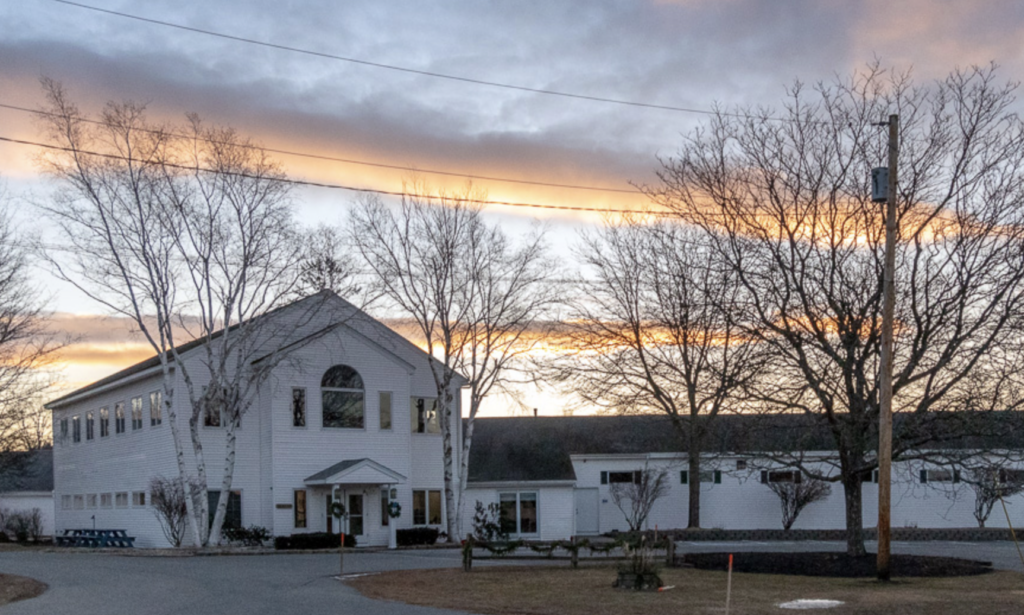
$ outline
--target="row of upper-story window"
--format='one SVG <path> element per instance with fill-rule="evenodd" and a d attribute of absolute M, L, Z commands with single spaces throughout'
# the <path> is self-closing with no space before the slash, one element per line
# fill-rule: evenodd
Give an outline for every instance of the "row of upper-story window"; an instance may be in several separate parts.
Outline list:
<path fill-rule="evenodd" d="M 335 365 L 326 371 L 321 379 L 322 423 L 323 428 L 362 429 L 366 427 L 365 387 L 362 378 L 354 368 L 346 365 Z M 109 436 L 111 432 L 110 407 L 102 407 L 95 411 L 89 411 L 60 419 L 58 436 L 61 443 L 80 443 L 84 439 L 88 441 Z M 436 398 L 412 397 L 410 401 L 410 423 L 412 433 L 440 434 L 440 420 Z M 291 413 L 293 427 L 305 427 L 307 419 L 306 400 L 306 388 L 296 387 L 292 389 Z M 393 422 L 393 392 L 381 390 L 378 394 L 378 425 L 380 430 L 391 430 Z M 159 390 L 148 394 L 150 427 L 162 425 L 162 395 Z M 143 429 L 143 396 L 136 396 L 129 401 L 132 432 Z M 113 404 L 113 433 L 118 434 L 127 433 L 126 401 Z M 203 424 L 207 427 L 220 427 L 227 419 L 215 412 L 203 412 Z"/>
<path fill-rule="evenodd" d="M 335 365 L 327 370 L 322 377 L 320 389 L 321 401 L 321 424 L 323 428 L 366 429 L 366 393 L 363 379 L 355 369 L 346 365 Z M 440 433 L 440 420 L 436 398 L 422 397 L 411 397 L 410 402 L 410 423 L 412 433 Z M 293 387 L 291 402 L 292 427 L 307 427 L 307 389 L 302 387 Z M 393 426 L 393 393 L 389 391 L 378 391 L 378 426 L 380 430 L 391 430 Z"/>
<path fill-rule="evenodd" d="M 61 496 L 61 510 L 73 510 L 123 508 L 129 508 L 129 492 L 115 492 L 117 493 L 81 494 L 65 494 Z M 146 506 L 146 492 L 142 491 L 130 492 L 132 507 L 140 508 Z"/>
<path fill-rule="evenodd" d="M 60 419 L 57 439 L 60 444 L 83 442 L 83 437 L 87 441 L 109 437 L 112 433 L 123 434 L 128 432 L 127 420 L 130 416 L 132 432 L 142 430 L 144 423 L 143 405 L 144 396 L 136 396 L 127 401 L 120 401 L 113 404 L 113 416 L 111 416 L 111 406 L 106 406 Z M 162 426 L 162 392 L 154 391 L 148 394 L 149 408 L 149 421 L 150 427 Z"/>

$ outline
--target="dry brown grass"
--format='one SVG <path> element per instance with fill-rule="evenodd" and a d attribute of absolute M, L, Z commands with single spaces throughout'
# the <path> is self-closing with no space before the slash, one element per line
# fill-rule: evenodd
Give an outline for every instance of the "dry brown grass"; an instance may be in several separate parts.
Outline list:
<path fill-rule="evenodd" d="M 35 597 L 43 593 L 47 588 L 46 584 L 26 577 L 4 574 L 0 573 L 0 606 L 17 601 Z"/>
<path fill-rule="evenodd" d="M 665 569 L 660 575 L 666 585 L 675 585 L 674 589 L 657 593 L 627 592 L 611 588 L 616 575 L 614 567 L 594 567 L 572 570 L 567 567 L 506 567 L 477 569 L 468 574 L 456 569 L 392 572 L 354 579 L 348 582 L 367 597 L 487 614 L 577 615 L 621 615 L 631 613 L 674 615 L 724 613 L 726 573 L 688 569 Z M 736 615 L 778 614 L 786 613 L 775 605 L 791 600 L 815 598 L 841 600 L 845 605 L 829 612 L 845 615 L 911 615 L 1019 615 L 1024 612 L 1024 575 L 1008 572 L 997 572 L 980 576 L 953 578 L 926 578 L 898 580 L 888 584 L 862 579 L 845 579 L 746 574 L 733 574 L 732 613 Z"/>

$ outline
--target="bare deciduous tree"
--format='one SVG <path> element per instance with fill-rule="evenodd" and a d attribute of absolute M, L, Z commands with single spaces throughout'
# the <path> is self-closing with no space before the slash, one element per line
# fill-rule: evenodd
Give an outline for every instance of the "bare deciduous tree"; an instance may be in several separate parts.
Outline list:
<path fill-rule="evenodd" d="M 24 242 L 17 239 L 19 234 L 7 209 L 7 198 L 4 185 L 0 184 L 0 474 L 15 471 L 25 456 L 11 453 L 40 448 L 49 443 L 51 434 L 47 414 L 42 407 L 42 402 L 54 379 L 48 370 L 63 343 L 45 329 L 42 300 L 39 291 L 31 285 L 28 255 Z"/>
<path fill-rule="evenodd" d="M 356 264 L 343 248 L 346 242 L 343 233 L 335 227 L 322 224 L 311 231 L 306 238 L 301 261 L 299 265 L 299 276 L 295 292 L 300 297 L 313 295 L 324 290 L 330 290 L 354 304 L 362 306 L 367 304 L 369 298 L 363 296 L 367 290 L 358 277 L 358 268 Z"/>
<path fill-rule="evenodd" d="M 700 465 L 712 420 L 742 403 L 743 390 L 764 366 L 757 355 L 759 349 L 734 321 L 743 288 L 732 271 L 715 263 L 715 254 L 699 231 L 668 221 L 656 222 L 639 217 L 607 224 L 599 234 L 585 235 L 577 251 L 589 273 L 580 283 L 581 290 L 568 319 L 566 349 L 553 362 L 552 377 L 573 394 L 591 404 L 625 413 L 663 413 L 669 417 L 689 460 L 689 476 L 700 476 Z M 688 527 L 700 527 L 700 481 L 689 482 Z"/>
<path fill-rule="evenodd" d="M 963 480 L 969 484 L 975 496 L 974 515 L 979 527 L 984 527 L 996 503 L 1001 500 L 1024 492 L 1024 470 L 1013 468 L 1003 467 L 997 463 L 977 463 L 962 473 Z"/>
<path fill-rule="evenodd" d="M 188 526 L 188 519 L 189 515 L 187 502 L 188 498 L 184 484 L 180 476 L 169 479 L 162 477 L 153 477 L 150 482 L 150 502 L 154 512 L 168 541 L 175 547 L 180 547 L 185 537 Z"/>
<path fill-rule="evenodd" d="M 459 194 L 440 193 L 434 203 L 426 190 L 419 186 L 393 210 L 374 197 L 362 202 L 352 217 L 351 238 L 380 284 L 379 293 L 396 309 L 414 320 L 434 360 L 430 364 L 438 396 L 443 450 L 447 532 L 451 541 L 461 534 L 461 510 L 475 417 L 485 396 L 507 384 L 516 361 L 541 338 L 533 331 L 552 302 L 551 287 L 544 282 L 552 271 L 546 260 L 543 234 L 537 233 L 515 246 L 499 228 L 487 224 L 480 215 L 480 197 L 470 188 Z M 454 483 L 452 402 L 459 391 L 452 388 L 458 372 L 466 377 L 470 400 L 461 447 L 460 486 Z"/>
<path fill-rule="evenodd" d="M 789 480 L 768 480 L 767 485 L 775 495 L 779 498 L 782 510 L 782 518 L 784 530 L 789 530 L 798 517 L 802 510 L 812 503 L 826 499 L 831 495 L 831 486 L 825 481 L 810 476 L 802 476 L 799 470 L 789 472 Z"/>
<path fill-rule="evenodd" d="M 629 482 L 616 482 L 611 484 L 609 490 L 612 501 L 624 515 L 631 531 L 641 531 L 656 501 L 668 494 L 670 488 L 668 482 L 668 470 L 663 468 L 651 468 L 646 463 L 643 469 L 633 473 L 633 480 Z"/>
<path fill-rule="evenodd" d="M 1014 379 L 1006 377 L 1019 362 L 1024 275 L 1024 124 L 1010 109 L 1016 86 L 998 84 L 994 68 L 959 69 L 940 82 L 919 87 L 905 74 L 886 72 L 876 65 L 846 80 L 792 88 L 780 117 L 763 108 L 717 113 L 707 124 L 689 134 L 676 158 L 663 161 L 660 186 L 646 190 L 656 202 L 701 228 L 748 292 L 743 321 L 756 323 L 744 332 L 773 351 L 772 378 L 763 380 L 759 396 L 765 406 L 819 417 L 831 432 L 837 453 L 833 478 L 843 483 L 846 503 L 847 548 L 851 554 L 863 554 L 861 478 L 876 467 L 878 384 L 885 209 L 871 202 L 870 171 L 885 159 L 885 138 L 875 124 L 894 112 L 900 116 L 895 350 L 894 409 L 900 416 L 893 433 L 893 459 L 906 458 L 925 446 L 972 431 L 972 417 L 984 410 L 1017 408 L 1020 399 Z"/>
<path fill-rule="evenodd" d="M 193 115 L 183 127 L 156 126 L 146 119 L 144 106 L 132 103 L 109 103 L 98 122 L 83 116 L 58 83 L 43 80 L 49 105 L 44 124 L 51 142 L 59 148 L 43 159 L 44 166 L 62 187 L 52 204 L 44 207 L 70 251 L 49 256 L 57 274 L 112 311 L 132 319 L 158 356 L 163 374 L 162 407 L 170 425 L 180 479 L 192 488 L 188 499 L 190 532 L 197 546 L 218 542 L 233 477 L 236 441 L 235 430 L 261 383 L 280 358 L 263 346 L 282 332 L 269 330 L 274 320 L 260 317 L 277 306 L 289 295 L 299 254 L 282 171 L 265 152 L 231 130 L 206 127 Z M 208 520 L 207 467 L 200 430 L 204 416 L 215 416 L 225 427 L 225 452 L 220 497 L 212 525 Z M 185 384 L 195 481 L 190 475 L 174 397 L 176 377 Z M 180 341 L 203 341 L 197 366 L 183 360 Z M 180 329 L 188 332 L 188 340 L 175 339 Z"/>

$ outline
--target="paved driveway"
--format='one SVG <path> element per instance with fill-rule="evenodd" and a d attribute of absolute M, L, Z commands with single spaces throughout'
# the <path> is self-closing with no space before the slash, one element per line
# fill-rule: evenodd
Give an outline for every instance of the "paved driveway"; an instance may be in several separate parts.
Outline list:
<path fill-rule="evenodd" d="M 40 597 L 1 608 L 2 615 L 28 614 L 69 615 L 153 614 L 282 615 L 297 613 L 304 615 L 333 614 L 438 615 L 452 612 L 367 599 L 332 577 L 337 574 L 338 558 L 335 554 L 302 554 L 206 557 L 133 557 L 83 552 L 55 553 L 0 551 L 0 572 L 28 576 L 46 582 L 51 588 Z M 346 554 L 346 573 L 352 573 L 429 568 L 456 567 L 461 563 L 458 549 Z M 1013 543 L 894 542 L 893 552 L 953 556 L 992 561 L 997 568 L 1024 571 Z M 843 550 L 844 544 L 836 542 L 680 542 L 680 551 L 758 551 Z M 479 565 L 502 563 L 480 561 Z"/>
<path fill-rule="evenodd" d="M 303 615 L 331 614 L 434 615 L 451 612 L 370 600 L 330 576 L 338 573 L 338 557 L 330 554 L 203 557 L 129 557 L 104 554 L 74 553 L 0 552 L 0 572 L 32 577 L 48 584 L 51 588 L 40 597 L 0 608 L 2 615 L 28 614 L 73 615 L 153 614 L 284 615 L 295 613 Z M 346 553 L 346 573 L 459 566 L 461 562 L 457 549 L 382 553 Z"/>

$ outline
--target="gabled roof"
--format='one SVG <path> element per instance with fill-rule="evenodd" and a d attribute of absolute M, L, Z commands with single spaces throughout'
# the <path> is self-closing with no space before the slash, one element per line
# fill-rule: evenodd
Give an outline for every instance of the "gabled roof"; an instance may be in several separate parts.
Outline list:
<path fill-rule="evenodd" d="M 409 363 L 401 357 L 399 349 L 422 356 L 435 363 L 435 359 L 417 346 L 352 304 L 340 297 L 331 290 L 323 290 L 316 294 L 275 309 L 257 318 L 264 319 L 277 315 L 286 310 L 294 310 L 304 307 L 318 311 L 329 304 L 337 311 L 339 322 L 296 340 L 289 341 L 285 346 L 293 346 L 334 329 L 338 325 L 343 325 L 404 363 Z M 154 356 L 51 401 L 44 405 L 47 409 L 53 409 L 73 399 L 78 398 L 156 368 L 161 365 L 160 354 Z M 176 346 L 177 354 L 184 355 L 202 346 L 206 339 L 202 338 Z M 464 376 L 456 373 L 456 383 L 460 388 L 466 381 Z M 223 329 L 211 334 L 210 339 L 216 339 L 223 335 Z M 254 362 L 265 359 L 265 355 L 254 360 Z"/>
<path fill-rule="evenodd" d="M 44 492 L 53 491 L 54 486 L 53 469 L 53 448 L 46 448 L 32 451 L 5 453 L 10 457 L 4 460 L 0 465 L 4 470 L 0 475 L 0 493 L 11 492 Z"/>
<path fill-rule="evenodd" d="M 367 458 L 344 460 L 308 477 L 303 481 L 307 485 L 364 484 L 374 485 L 403 483 L 407 480 L 405 476 L 379 463 Z"/>

